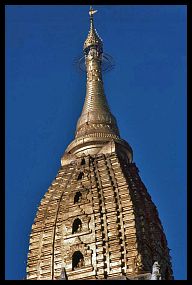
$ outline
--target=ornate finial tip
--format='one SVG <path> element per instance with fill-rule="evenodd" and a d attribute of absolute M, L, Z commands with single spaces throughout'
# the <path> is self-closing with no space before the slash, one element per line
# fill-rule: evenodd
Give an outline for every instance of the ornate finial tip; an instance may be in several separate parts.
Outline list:
<path fill-rule="evenodd" d="M 90 6 L 89 15 L 92 16 L 93 16 L 93 13 L 94 15 L 97 11 L 98 10 L 93 10 L 92 6 Z"/>

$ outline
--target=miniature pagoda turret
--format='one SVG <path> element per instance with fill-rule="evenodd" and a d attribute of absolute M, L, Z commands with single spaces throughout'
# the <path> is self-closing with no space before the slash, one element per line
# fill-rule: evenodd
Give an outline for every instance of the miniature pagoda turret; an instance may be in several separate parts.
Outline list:
<path fill-rule="evenodd" d="M 157 280 L 173 280 L 169 251 L 166 239 L 157 209 L 139 175 L 139 171 L 133 160 L 133 153 L 129 144 L 121 138 L 116 120 L 110 110 L 105 94 L 102 76 L 103 43 L 94 26 L 94 15 L 96 11 L 91 8 L 89 12 L 90 16 L 90 29 L 83 47 L 87 78 L 86 87 L 86 96 L 82 112 L 78 121 L 74 140 L 70 143 L 61 159 L 61 166 L 56 177 L 41 201 L 32 227 L 27 264 L 27 280 L 46 280 L 121 279 L 136 280 L 140 279 Z"/>

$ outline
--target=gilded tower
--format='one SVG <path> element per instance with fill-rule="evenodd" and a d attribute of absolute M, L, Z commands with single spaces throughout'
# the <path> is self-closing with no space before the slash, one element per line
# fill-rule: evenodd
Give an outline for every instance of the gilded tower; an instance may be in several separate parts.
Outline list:
<path fill-rule="evenodd" d="M 90 16 L 90 29 L 83 47 L 87 78 L 86 87 L 86 96 L 82 112 L 78 121 L 74 140 L 70 143 L 61 159 L 61 166 L 56 177 L 41 201 L 32 227 L 27 264 L 27 279 L 33 280 L 86 279 L 173 279 L 169 251 L 164 231 L 155 206 L 145 186 L 141 180 L 137 166 L 133 161 L 133 154 L 130 145 L 124 140 L 120 136 L 116 120 L 111 112 L 105 95 L 102 75 L 103 43 L 94 26 L 93 16 L 96 11 L 91 8 L 89 12 Z"/>

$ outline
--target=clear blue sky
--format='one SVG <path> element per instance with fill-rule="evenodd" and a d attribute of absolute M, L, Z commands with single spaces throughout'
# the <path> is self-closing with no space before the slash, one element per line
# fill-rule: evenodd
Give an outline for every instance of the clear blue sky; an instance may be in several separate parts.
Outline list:
<path fill-rule="evenodd" d="M 67 146 L 73 139 L 77 120 L 80 115 L 85 95 L 85 75 L 77 72 L 73 64 L 75 58 L 82 55 L 82 47 L 89 28 L 88 5 L 73 6 L 41 5 L 11 5 L 6 7 L 6 107 L 5 111 L 6 119 L 6 264 L 6 279 L 24 279 L 30 230 L 40 201 L 60 168 L 60 159 Z M 110 5 L 95 6 L 99 11 L 95 16 L 95 25 L 104 43 L 104 51 L 112 55 L 116 63 L 115 69 L 104 75 L 105 90 L 112 112 L 116 117 L 122 138 L 128 141 L 134 152 L 134 160 L 140 170 L 141 177 L 158 209 L 171 251 L 172 260 L 175 279 L 186 279 L 186 6 Z"/>

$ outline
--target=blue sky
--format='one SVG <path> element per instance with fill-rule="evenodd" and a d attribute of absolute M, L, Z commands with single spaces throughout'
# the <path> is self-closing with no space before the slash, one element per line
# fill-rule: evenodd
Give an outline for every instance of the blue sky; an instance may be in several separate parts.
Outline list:
<path fill-rule="evenodd" d="M 6 187 L 5 207 L 6 215 L 6 258 L 5 263 L 6 279 L 24 279 L 25 273 L 29 236 L 38 205 L 56 175 L 60 165 L 60 159 L 67 146 L 73 139 L 77 120 L 81 112 L 85 96 L 85 75 L 77 71 L 73 63 L 78 56 L 82 56 L 82 48 L 89 29 L 88 5 L 7 5 L 5 19 L 6 39 L 6 87 L 5 91 L 6 143 L 5 177 Z M 95 17 L 95 26 L 104 43 L 104 51 L 112 55 L 115 61 L 115 69 L 104 75 L 105 92 L 112 111 L 117 120 L 121 136 L 133 147 L 134 159 L 140 171 L 140 175 L 158 209 L 171 252 L 174 275 L 175 279 L 186 279 L 186 11 L 186 6 L 168 5 L 100 5 L 93 7 L 99 10 Z"/>

